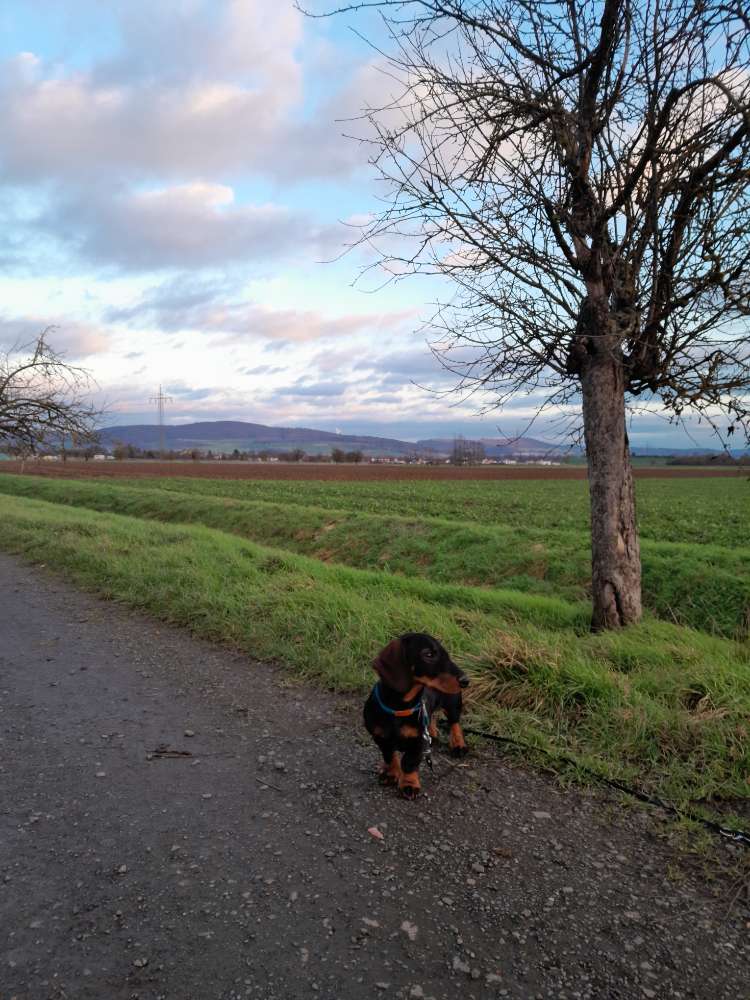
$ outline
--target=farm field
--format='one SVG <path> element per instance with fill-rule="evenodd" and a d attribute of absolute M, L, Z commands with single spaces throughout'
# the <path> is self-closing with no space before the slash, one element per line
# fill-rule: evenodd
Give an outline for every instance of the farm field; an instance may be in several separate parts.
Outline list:
<path fill-rule="evenodd" d="M 326 562 L 477 588 L 500 588 L 580 602 L 589 600 L 590 555 L 586 483 L 562 482 L 340 484 L 271 482 L 176 480 L 65 481 L 26 477 L 0 477 L 0 490 L 44 500 L 154 520 L 211 527 Z M 746 483 L 739 482 L 695 481 L 687 491 L 673 480 L 651 480 L 639 487 L 646 606 L 658 617 L 729 637 L 744 634 L 750 598 L 750 550 L 735 545 L 750 514 Z"/>
<path fill-rule="evenodd" d="M 83 586 L 262 657 L 274 657 L 300 675 L 340 689 L 364 691 L 372 682 L 369 663 L 376 650 L 397 632 L 420 629 L 438 634 L 472 675 L 471 704 L 475 723 L 551 751 L 564 753 L 603 774 L 632 781 L 681 803 L 742 815 L 750 798 L 750 647 L 746 639 L 750 609 L 750 548 L 744 544 L 750 517 L 750 485 L 742 477 L 641 478 L 637 486 L 643 550 L 646 615 L 643 624 L 622 633 L 588 634 L 589 549 L 586 483 L 580 480 L 309 482 L 162 477 L 65 478 L 0 474 L 0 546 L 65 572 Z"/>
<path fill-rule="evenodd" d="M 565 465 L 551 466 L 535 465 L 454 467 L 449 465 L 437 466 L 329 463 L 277 463 L 230 461 L 188 461 L 130 460 L 103 462 L 70 460 L 64 463 L 39 461 L 27 464 L 26 471 L 39 475 L 68 478 L 73 477 L 93 478 L 188 477 L 229 480 L 260 480 L 386 482 L 443 481 L 548 480 L 585 479 L 587 474 L 584 465 Z M 738 477 L 744 474 L 736 468 L 696 466 L 692 467 L 672 466 L 643 466 L 636 463 L 634 471 L 637 478 L 689 478 Z M 5 461 L 1 471 L 12 473 L 24 472 L 19 461 Z"/>

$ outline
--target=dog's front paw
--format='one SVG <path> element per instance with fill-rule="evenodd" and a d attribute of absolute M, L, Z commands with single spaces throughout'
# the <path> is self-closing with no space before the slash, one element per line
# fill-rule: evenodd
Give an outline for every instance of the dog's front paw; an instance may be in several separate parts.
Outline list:
<path fill-rule="evenodd" d="M 378 776 L 378 783 L 384 786 L 396 786 L 398 783 L 398 776 L 391 773 L 387 770 L 381 770 Z"/>
<path fill-rule="evenodd" d="M 449 741 L 450 754 L 454 757 L 461 757 L 466 755 L 468 748 L 460 724 L 455 723 L 450 726 Z"/>
<path fill-rule="evenodd" d="M 419 795 L 421 788 L 419 778 L 417 772 L 402 773 L 399 782 L 399 789 L 402 796 L 407 799 L 413 800 Z"/>

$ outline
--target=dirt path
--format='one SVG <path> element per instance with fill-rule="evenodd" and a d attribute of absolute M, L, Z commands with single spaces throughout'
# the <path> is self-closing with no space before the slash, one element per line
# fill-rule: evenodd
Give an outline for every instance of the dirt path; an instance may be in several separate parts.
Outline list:
<path fill-rule="evenodd" d="M 442 755 L 418 805 L 403 802 L 373 781 L 375 757 L 359 731 L 359 703 L 285 685 L 281 673 L 84 595 L 57 580 L 0 555 L 0 1000 L 110 1000 L 228 1000 L 232 998 L 476 998 L 748 998 L 750 913 L 729 907 L 728 885 L 717 898 L 689 876 L 675 879 L 674 856 L 654 834 L 657 819 L 592 796 L 562 792 L 544 779 L 485 756 L 457 769 Z M 191 753 L 183 758 L 153 755 L 159 745 Z M 373 825 L 386 835 L 381 843 L 366 832 Z"/>

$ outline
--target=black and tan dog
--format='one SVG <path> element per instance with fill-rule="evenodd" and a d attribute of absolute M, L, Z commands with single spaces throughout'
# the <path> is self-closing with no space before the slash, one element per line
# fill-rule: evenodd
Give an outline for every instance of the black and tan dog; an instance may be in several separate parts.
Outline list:
<path fill-rule="evenodd" d="M 434 711 L 445 710 L 450 726 L 449 745 L 453 754 L 462 756 L 467 750 L 459 719 L 462 708 L 461 690 L 469 685 L 469 679 L 456 665 L 442 645 L 432 636 L 422 633 L 407 633 L 389 643 L 372 662 L 379 678 L 364 707 L 365 726 L 382 753 L 384 761 L 379 778 L 383 784 L 397 785 L 404 797 L 413 798 L 420 792 L 419 770 L 425 743 L 425 731 L 429 725 L 430 736 L 435 736 Z"/>

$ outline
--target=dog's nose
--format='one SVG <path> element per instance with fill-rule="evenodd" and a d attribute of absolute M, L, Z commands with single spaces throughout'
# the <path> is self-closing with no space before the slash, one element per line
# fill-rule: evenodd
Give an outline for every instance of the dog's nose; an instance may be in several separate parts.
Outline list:
<path fill-rule="evenodd" d="M 468 687 L 470 683 L 469 678 L 465 674 L 461 674 L 459 678 L 459 684 L 462 689 Z"/>

